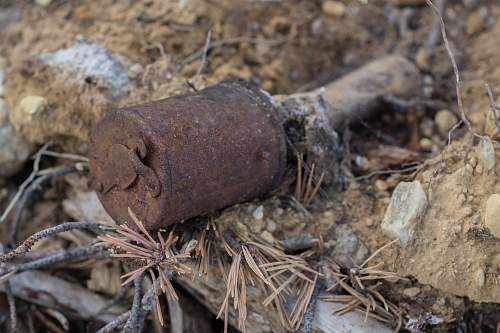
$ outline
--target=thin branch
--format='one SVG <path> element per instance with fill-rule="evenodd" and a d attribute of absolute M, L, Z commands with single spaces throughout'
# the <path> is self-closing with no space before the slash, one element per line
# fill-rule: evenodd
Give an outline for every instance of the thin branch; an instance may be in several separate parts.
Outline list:
<path fill-rule="evenodd" d="M 154 300 L 156 292 L 160 286 L 160 280 L 157 279 L 153 285 L 145 294 L 142 298 L 141 303 L 142 311 L 146 314 L 152 311 L 155 303 Z M 115 319 L 107 324 L 95 333 L 111 333 L 125 324 L 131 315 L 131 310 L 125 312 Z"/>
<path fill-rule="evenodd" d="M 10 321 L 10 332 L 12 333 L 16 333 L 17 331 L 17 320 L 16 307 L 16 303 L 15 298 L 12 292 L 11 286 L 9 281 L 6 281 L 5 286 L 6 293 L 9 307 Z"/>
<path fill-rule="evenodd" d="M 212 32 L 213 31 L 209 30 L 206 37 L 205 44 L 203 49 L 203 53 L 201 63 L 199 67 L 193 80 L 194 82 L 199 77 L 203 70 L 206 65 L 207 59 L 207 55 L 210 48 L 211 36 Z"/>
<path fill-rule="evenodd" d="M 18 256 L 23 255 L 30 251 L 35 244 L 35 243 L 44 238 L 60 233 L 72 230 L 91 230 L 100 233 L 102 232 L 102 225 L 96 223 L 84 222 L 67 222 L 56 226 L 45 229 L 35 233 L 27 239 L 16 248 L 9 252 L 0 256 L 0 262 L 4 262 L 9 261 L 13 259 Z"/>
<path fill-rule="evenodd" d="M 500 130 L 500 114 L 499 116 L 500 110 L 500 106 L 498 105 L 497 104 L 494 96 L 492 90 L 488 84 L 486 84 L 486 89 L 490 102 L 490 108 L 492 112 L 493 116 L 494 123 L 498 130 Z"/>
<path fill-rule="evenodd" d="M 107 249 L 107 245 L 103 244 L 96 245 L 84 246 L 69 250 L 62 250 L 52 255 L 26 263 L 17 265 L 11 265 L 8 267 L 2 269 L 0 280 L 4 280 L 16 273 L 50 267 L 59 264 L 77 261 L 92 258 L 99 254 L 101 254 Z"/>
<path fill-rule="evenodd" d="M 130 311 L 131 313 L 123 329 L 123 333 L 141 333 L 143 325 L 143 321 L 140 319 L 143 319 L 141 308 L 142 290 L 142 285 L 144 278 L 144 274 L 140 274 L 134 281 L 134 295 L 132 307 Z"/>
<path fill-rule="evenodd" d="M 461 87 L 462 85 L 459 72 L 457 63 L 454 55 L 451 49 L 447 35 L 445 23 L 442 15 L 439 8 L 430 0 L 426 0 L 427 5 L 432 9 L 439 20 L 440 25 L 441 29 L 441 34 L 449 57 L 452 64 L 454 74 L 455 78 L 455 83 L 457 103 L 461 118 L 461 122 L 465 124 L 468 130 L 473 136 L 481 138 L 481 136 L 475 132 L 469 120 L 466 115 L 463 103 L 461 92 Z M 451 136 L 453 131 L 460 126 L 460 122 L 449 131 L 448 137 L 448 144 L 452 143 L 451 142 Z"/>

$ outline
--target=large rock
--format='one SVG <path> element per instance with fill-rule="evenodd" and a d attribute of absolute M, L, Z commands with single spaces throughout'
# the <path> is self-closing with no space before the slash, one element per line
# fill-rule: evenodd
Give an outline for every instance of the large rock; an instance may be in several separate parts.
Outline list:
<path fill-rule="evenodd" d="M 50 141 L 54 141 L 66 144 L 70 142 L 86 142 L 92 127 L 106 112 L 117 106 L 120 100 L 127 95 L 131 85 L 128 75 L 127 61 L 100 45 L 91 43 L 81 37 L 70 47 L 16 62 L 7 74 L 6 81 L 6 101 L 10 109 L 10 120 L 17 130 L 29 141 L 35 143 L 44 143 Z"/>
<path fill-rule="evenodd" d="M 382 229 L 387 236 L 394 239 L 399 239 L 402 246 L 405 246 L 413 239 L 415 227 L 425 213 L 428 205 L 427 198 L 419 181 L 412 182 L 402 182 L 398 184 L 394 191 L 389 205 L 386 212 L 382 225 Z"/>

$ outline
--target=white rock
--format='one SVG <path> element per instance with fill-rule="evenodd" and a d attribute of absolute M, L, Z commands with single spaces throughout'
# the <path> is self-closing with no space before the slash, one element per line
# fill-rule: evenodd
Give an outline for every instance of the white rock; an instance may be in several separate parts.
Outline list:
<path fill-rule="evenodd" d="M 485 224 L 491 232 L 495 237 L 500 238 L 500 194 L 496 193 L 489 197 L 486 203 L 485 208 Z"/>
<path fill-rule="evenodd" d="M 39 6 L 45 7 L 49 6 L 52 1 L 53 0 L 35 0 L 36 4 L 41 5 Z"/>
<path fill-rule="evenodd" d="M 447 136 L 449 132 L 457 122 L 457 118 L 453 113 L 448 110 L 442 110 L 438 112 L 437 112 L 435 116 L 435 122 L 437 126 L 439 131 L 443 136 Z"/>
<path fill-rule="evenodd" d="M 261 238 L 270 244 L 273 244 L 275 240 L 274 237 L 269 231 L 266 230 L 262 232 L 260 236 Z"/>
<path fill-rule="evenodd" d="M 330 0 L 327 0 L 323 2 L 322 7 L 323 12 L 328 15 L 335 16 L 342 16 L 345 14 L 346 8 L 344 4 L 342 2 Z"/>
<path fill-rule="evenodd" d="M 25 96 L 20 102 L 18 106 L 19 111 L 18 112 L 22 113 L 28 116 L 32 116 L 41 113 L 47 106 L 47 102 L 45 98 L 41 96 Z"/>
<path fill-rule="evenodd" d="M 122 60 L 103 46 L 91 43 L 83 38 L 79 38 L 73 46 L 40 56 L 40 60 L 44 63 L 51 66 L 68 69 L 64 71 L 70 75 L 70 79 L 83 82 L 86 77 L 92 77 L 101 79 L 110 85 L 113 97 L 118 98 L 126 92 L 130 84 L 127 67 Z"/>
<path fill-rule="evenodd" d="M 495 167 L 496 163 L 496 159 L 495 150 L 492 141 L 487 137 L 482 140 L 481 141 L 478 146 L 478 157 L 485 169 L 488 171 L 492 170 Z"/>
<path fill-rule="evenodd" d="M 264 215 L 264 207 L 261 205 L 260 205 L 253 211 L 252 215 L 254 219 L 258 220 L 262 220 Z"/>
<path fill-rule="evenodd" d="M 425 213 L 428 205 L 427 197 L 419 181 L 412 182 L 402 182 L 398 184 L 394 191 L 382 224 L 382 229 L 387 236 L 394 239 L 399 239 L 402 246 L 405 246 L 413 239 L 415 227 L 421 219 Z"/>

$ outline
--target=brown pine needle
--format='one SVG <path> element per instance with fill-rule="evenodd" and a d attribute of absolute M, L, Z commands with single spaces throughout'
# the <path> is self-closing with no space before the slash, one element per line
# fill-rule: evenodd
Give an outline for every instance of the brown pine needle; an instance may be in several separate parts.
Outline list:
<path fill-rule="evenodd" d="M 191 274 L 190 268 L 180 261 L 190 258 L 192 252 L 196 247 L 197 242 L 193 241 L 187 242 L 184 248 L 180 251 L 175 247 L 178 239 L 171 231 L 166 238 L 159 232 L 156 234 L 157 240 L 147 231 L 143 224 L 129 207 L 129 213 L 133 224 L 137 227 L 137 231 L 126 225 L 117 226 L 113 233 L 102 236 L 98 238 L 108 244 L 113 251 L 112 256 L 118 258 L 130 261 L 138 267 L 131 271 L 122 275 L 123 285 L 127 284 L 134 280 L 143 273 L 147 272 L 155 285 L 157 278 L 160 286 L 160 291 L 170 299 L 178 301 L 178 297 L 170 281 L 170 277 L 166 274 Z M 155 307 L 160 323 L 164 324 L 161 308 L 159 291 L 155 289 Z"/>
<path fill-rule="evenodd" d="M 336 282 L 327 288 L 326 291 L 331 291 L 339 288 L 347 294 L 343 295 L 327 295 L 320 297 L 326 301 L 332 301 L 346 303 L 335 312 L 339 315 L 352 311 L 357 311 L 363 313 L 366 321 L 370 317 L 388 323 L 394 323 L 399 328 L 402 324 L 401 310 L 395 305 L 386 300 L 382 294 L 377 289 L 382 285 L 382 281 L 390 279 L 390 280 L 405 279 L 396 274 L 382 270 L 383 263 L 379 263 L 371 266 L 366 267 L 370 261 L 378 255 L 382 251 L 392 245 L 394 241 L 385 245 L 378 249 L 358 267 L 345 270 L 336 263 L 332 262 L 330 266 L 331 270 L 330 274 L 334 277 Z M 347 271 L 350 273 L 345 274 L 341 273 Z"/>

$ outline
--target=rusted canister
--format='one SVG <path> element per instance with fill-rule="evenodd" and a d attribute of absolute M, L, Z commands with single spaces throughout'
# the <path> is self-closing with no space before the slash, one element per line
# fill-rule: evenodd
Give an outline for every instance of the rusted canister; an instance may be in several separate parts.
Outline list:
<path fill-rule="evenodd" d="M 121 109 L 107 114 L 93 129 L 90 144 L 90 168 L 99 199 L 110 216 L 118 223 L 130 222 L 128 207 L 143 221 L 147 229 L 151 230 L 163 227 L 237 203 L 260 196 L 274 189 L 280 184 L 285 170 L 286 158 L 286 138 L 277 113 L 268 96 L 252 85 L 241 81 L 233 81 L 219 84 L 197 92 Z"/>

